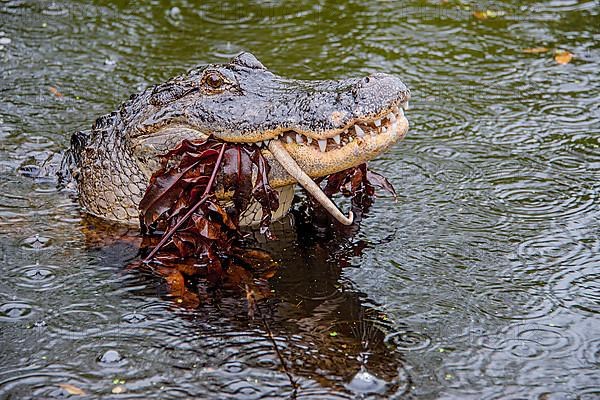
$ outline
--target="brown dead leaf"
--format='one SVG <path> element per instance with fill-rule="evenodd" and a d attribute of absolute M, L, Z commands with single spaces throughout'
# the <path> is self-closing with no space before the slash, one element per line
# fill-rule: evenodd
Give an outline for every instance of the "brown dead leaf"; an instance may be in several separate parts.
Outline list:
<path fill-rule="evenodd" d="M 81 389 L 71 384 L 64 383 L 57 385 L 72 395 L 85 395 L 85 392 Z"/>
<path fill-rule="evenodd" d="M 554 58 L 557 63 L 562 65 L 567 64 L 572 60 L 573 56 L 573 54 L 568 51 L 564 50 L 557 50 L 555 53 Z"/>
<path fill-rule="evenodd" d="M 50 93 L 59 98 L 63 97 L 63 95 L 56 87 L 50 86 L 49 89 Z"/>
<path fill-rule="evenodd" d="M 536 47 L 532 48 L 528 48 L 521 50 L 525 53 L 533 54 L 537 54 L 544 53 L 549 51 L 549 49 L 545 47 Z"/>

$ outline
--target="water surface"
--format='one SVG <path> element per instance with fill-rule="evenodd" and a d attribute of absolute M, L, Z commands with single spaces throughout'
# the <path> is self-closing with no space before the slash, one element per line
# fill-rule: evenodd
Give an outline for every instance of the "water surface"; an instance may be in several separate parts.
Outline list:
<path fill-rule="evenodd" d="M 471 4 L 452 0 L 440 2 L 254 2 L 126 2 L 5 1 L 0 4 L 0 221 L 1 229 L 0 338 L 0 399 L 61 398 L 69 393 L 58 385 L 68 383 L 96 397 L 151 398 L 262 399 L 288 398 L 317 399 L 357 398 L 592 399 L 600 397 L 600 192 L 600 94 L 599 10 L 597 1 L 503 2 Z M 298 388 L 294 394 L 261 320 L 248 320 L 243 296 L 225 293 L 220 300 L 191 311 L 167 297 L 162 280 L 126 268 L 137 256 L 137 241 L 121 228 L 108 227 L 82 215 L 71 197 L 57 190 L 53 178 L 33 178 L 43 160 L 67 147 L 71 132 L 89 127 L 95 118 L 114 109 L 129 95 L 201 63 L 224 61 L 243 50 L 253 51 L 271 70 L 286 76 L 309 79 L 347 77 L 380 71 L 400 75 L 412 90 L 409 136 L 371 164 L 395 184 L 400 201 L 379 197 L 355 231 L 342 233 L 301 224 L 278 224 L 279 240 L 261 245 L 277 259 L 280 269 L 269 282 L 271 297 L 260 306 Z M 556 63 L 553 52 L 564 48 L 575 55 L 566 66 Z M 524 49 L 546 47 L 547 52 L 527 53 Z"/>

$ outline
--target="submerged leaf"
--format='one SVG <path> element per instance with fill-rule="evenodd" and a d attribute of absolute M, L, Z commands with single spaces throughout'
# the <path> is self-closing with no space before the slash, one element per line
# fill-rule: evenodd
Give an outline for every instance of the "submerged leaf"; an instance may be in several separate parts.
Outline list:
<path fill-rule="evenodd" d="M 59 384 L 58 385 L 58 386 L 65 390 L 68 393 L 72 395 L 85 395 L 86 393 L 81 389 L 71 384 L 63 383 Z"/>
<path fill-rule="evenodd" d="M 534 54 L 544 53 L 549 51 L 549 49 L 545 47 L 536 47 L 534 48 L 528 48 L 521 50 L 525 53 Z"/>

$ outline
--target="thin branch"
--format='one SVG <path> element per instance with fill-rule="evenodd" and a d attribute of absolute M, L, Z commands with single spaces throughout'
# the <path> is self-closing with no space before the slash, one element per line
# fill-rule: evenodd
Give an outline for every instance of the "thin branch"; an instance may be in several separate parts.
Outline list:
<path fill-rule="evenodd" d="M 262 321 L 264 327 L 267 333 L 269 340 L 271 341 L 284 371 L 287 376 L 294 391 L 292 397 L 295 398 L 295 393 L 299 386 L 288 369 L 282 354 L 274 338 L 274 336 L 267 321 L 258 304 L 255 296 L 254 291 L 249 289 L 248 285 L 246 285 L 246 296 L 248 300 L 248 304 L 249 310 L 252 308 L 258 311 L 258 314 Z"/>

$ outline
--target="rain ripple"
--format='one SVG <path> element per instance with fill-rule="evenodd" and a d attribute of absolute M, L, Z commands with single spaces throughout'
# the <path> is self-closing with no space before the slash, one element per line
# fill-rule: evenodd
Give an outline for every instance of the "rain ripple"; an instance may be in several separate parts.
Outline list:
<path fill-rule="evenodd" d="M 598 193 L 583 182 L 579 182 L 556 175 L 549 172 L 537 170 L 523 172 L 522 165 L 518 171 L 505 168 L 498 168 L 488 173 L 486 178 L 493 187 L 497 201 L 489 211 L 501 214 L 510 214 L 529 221 L 546 221 L 550 219 L 563 219 L 569 217 L 581 218 L 582 215 L 595 209 Z"/>

